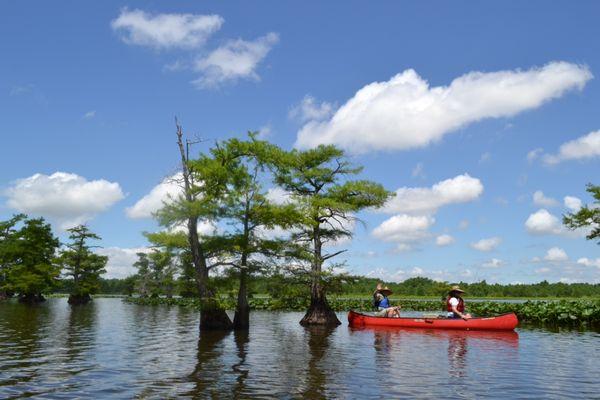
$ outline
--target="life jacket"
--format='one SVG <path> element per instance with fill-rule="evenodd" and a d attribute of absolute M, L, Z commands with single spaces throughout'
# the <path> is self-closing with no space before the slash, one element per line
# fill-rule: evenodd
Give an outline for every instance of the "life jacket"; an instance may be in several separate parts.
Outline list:
<path fill-rule="evenodd" d="M 379 291 L 375 291 L 373 295 L 373 299 L 372 302 L 373 309 L 377 310 L 379 308 L 380 302 L 379 298 L 378 297 Z"/>
<path fill-rule="evenodd" d="M 390 307 L 389 299 L 385 296 L 384 297 L 379 303 L 378 307 L 381 308 L 386 308 Z"/>
<path fill-rule="evenodd" d="M 464 300 L 461 298 L 459 297 L 457 298 L 459 302 L 456 308 L 460 313 L 464 312 L 465 309 L 464 304 Z M 447 309 L 448 312 L 452 312 L 452 306 L 450 303 L 450 299 L 453 297 L 448 297 L 446 301 L 446 305 Z"/>

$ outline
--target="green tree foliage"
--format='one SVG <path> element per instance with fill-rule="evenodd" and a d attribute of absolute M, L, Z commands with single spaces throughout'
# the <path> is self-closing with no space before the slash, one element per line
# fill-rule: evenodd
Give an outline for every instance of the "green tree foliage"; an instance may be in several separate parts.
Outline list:
<path fill-rule="evenodd" d="M 201 176 L 205 184 L 217 189 L 214 196 L 220 196 L 220 208 L 217 215 L 220 222 L 229 228 L 221 234 L 213 236 L 207 243 L 207 248 L 215 250 L 226 249 L 222 257 L 228 265 L 238 270 L 239 284 L 236 310 L 234 320 L 234 329 L 245 329 L 249 327 L 248 280 L 251 275 L 273 265 L 272 261 L 283 255 L 285 240 L 265 233 L 278 228 L 290 228 L 299 218 L 295 205 L 289 204 L 276 204 L 269 200 L 266 191 L 261 183 L 268 179 L 266 165 L 282 151 L 275 146 L 265 141 L 257 140 L 255 133 L 249 133 L 249 140 L 245 141 L 231 139 L 220 144 L 211 150 L 213 164 L 212 168 L 192 168 L 192 170 L 201 170 L 208 172 Z"/>
<path fill-rule="evenodd" d="M 60 273 L 60 267 L 53 263 L 56 250 L 59 245 L 59 241 L 53 234 L 50 225 L 42 218 L 25 220 L 22 227 L 15 233 L 10 248 L 11 265 L 8 272 L 8 286 L 9 290 L 19 294 L 20 302 L 36 302 L 44 300 L 43 294 L 51 290 L 57 283 L 57 279 Z"/>
<path fill-rule="evenodd" d="M 366 180 L 349 180 L 348 178 L 361 172 L 362 168 L 353 166 L 346 158 L 343 151 L 332 145 L 327 146 L 321 145 L 313 149 L 302 151 L 281 152 L 279 157 L 275 159 L 276 173 L 276 183 L 293 195 L 294 201 L 302 218 L 297 225 L 297 231 L 293 233 L 292 242 L 296 244 L 291 256 L 307 265 L 311 283 L 311 304 L 300 324 L 307 325 L 320 324 L 329 325 L 341 324 L 327 303 L 323 264 L 346 250 L 326 251 L 325 247 L 333 245 L 341 239 L 353 236 L 349 224 L 356 219 L 356 213 L 366 208 L 376 208 L 382 206 L 392 194 L 384 189 L 382 185 Z"/>
<path fill-rule="evenodd" d="M 135 291 L 142 297 L 149 297 L 152 293 L 152 272 L 150 266 L 150 260 L 147 253 L 140 252 L 136 253 L 139 259 L 132 265 L 138 270 L 135 276 Z"/>
<path fill-rule="evenodd" d="M 172 231 L 185 225 L 186 229 L 185 236 L 187 240 L 199 295 L 204 306 L 201 312 L 200 321 L 200 330 L 227 330 L 232 328 L 233 324 L 223 308 L 219 305 L 214 288 L 210 286 L 209 270 L 215 266 L 209 262 L 213 256 L 207 252 L 205 239 L 198 234 L 198 221 L 203 220 L 209 220 L 214 218 L 219 209 L 222 181 L 226 176 L 220 176 L 211 170 L 216 166 L 209 156 L 201 154 L 199 158 L 192 163 L 189 158 L 189 141 L 184 142 L 182 128 L 177 122 L 177 141 L 180 153 L 182 170 L 181 176 L 182 194 L 170 202 L 164 204 L 163 208 L 155 214 L 161 224 Z M 205 176 L 211 178 L 205 180 Z M 215 182 L 212 178 L 216 178 Z"/>
<path fill-rule="evenodd" d="M 17 253 L 16 238 L 17 229 L 15 228 L 18 223 L 26 218 L 25 214 L 19 214 L 6 221 L 0 221 L 0 300 L 11 297 L 13 293 L 9 286 L 8 277 L 10 269 L 17 259 Z"/>
<path fill-rule="evenodd" d="M 87 226 L 80 225 L 67 230 L 69 234 L 70 243 L 66 244 L 66 250 L 61 250 L 57 259 L 57 263 L 63 268 L 63 272 L 67 279 L 72 281 L 72 288 L 68 302 L 71 304 L 82 304 L 91 301 L 91 295 L 97 293 L 100 288 L 100 276 L 106 272 L 105 267 L 109 257 L 98 255 L 91 251 L 91 247 L 87 244 L 89 240 L 100 240 L 100 237 L 89 230 Z"/>
<path fill-rule="evenodd" d="M 584 228 L 589 227 L 591 232 L 587 236 L 587 240 L 598 240 L 598 244 L 600 244 L 600 186 L 589 184 L 588 183 L 587 190 L 594 198 L 594 203 L 591 205 L 586 205 L 576 212 L 567 214 L 563 217 L 563 223 L 570 229 Z"/>

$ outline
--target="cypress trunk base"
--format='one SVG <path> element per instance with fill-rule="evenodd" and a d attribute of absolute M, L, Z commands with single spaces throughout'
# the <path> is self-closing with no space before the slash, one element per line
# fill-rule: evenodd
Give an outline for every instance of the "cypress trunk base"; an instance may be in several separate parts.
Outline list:
<path fill-rule="evenodd" d="M 341 324 L 335 313 L 327 303 L 326 299 L 319 300 L 312 300 L 309 308 L 307 312 L 300 322 L 301 326 L 312 326 L 316 325 L 325 326 L 337 326 Z"/>
<path fill-rule="evenodd" d="M 209 308 L 201 311 L 200 318 L 200 330 L 212 330 L 216 331 L 223 330 L 231 330 L 233 327 L 231 320 L 224 309 L 218 308 Z"/>
<path fill-rule="evenodd" d="M 11 297 L 7 294 L 9 293 L 4 292 L 0 292 L 0 301 L 2 300 L 6 300 L 10 298 Z"/>
<path fill-rule="evenodd" d="M 35 304 L 43 302 L 46 300 L 42 294 L 28 294 L 24 295 L 20 295 L 19 297 L 19 301 L 20 303 L 29 304 Z"/>
<path fill-rule="evenodd" d="M 88 294 L 79 295 L 71 294 L 68 299 L 68 304 L 75 305 L 81 305 L 86 304 L 92 300 L 91 296 Z"/>
<path fill-rule="evenodd" d="M 238 306 L 235 312 L 233 324 L 233 328 L 236 330 L 245 330 L 249 329 L 249 320 L 250 308 L 247 304 L 244 306 Z"/>

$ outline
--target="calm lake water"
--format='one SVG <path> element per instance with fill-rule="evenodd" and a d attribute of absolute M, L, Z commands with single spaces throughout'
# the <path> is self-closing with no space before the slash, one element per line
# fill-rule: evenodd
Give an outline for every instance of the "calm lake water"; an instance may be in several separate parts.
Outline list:
<path fill-rule="evenodd" d="M 540 329 L 518 329 L 516 333 L 490 333 L 385 329 L 349 329 L 344 313 L 339 315 L 344 324 L 334 330 L 304 329 L 297 323 L 303 314 L 290 312 L 253 312 L 249 333 L 198 334 L 198 312 L 176 307 L 131 305 L 116 299 L 97 299 L 88 306 L 71 308 L 64 299 L 51 299 L 41 306 L 29 307 L 10 302 L 0 303 L 0 398 L 125 398 L 307 398 L 435 398 L 448 397 L 474 399 L 483 398 L 600 398 L 600 333 L 565 331 L 558 333 Z"/>

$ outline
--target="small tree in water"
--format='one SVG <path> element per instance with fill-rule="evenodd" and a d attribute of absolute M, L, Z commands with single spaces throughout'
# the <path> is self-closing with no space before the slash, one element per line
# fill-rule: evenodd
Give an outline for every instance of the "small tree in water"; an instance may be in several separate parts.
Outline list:
<path fill-rule="evenodd" d="M 98 255 L 91 251 L 91 247 L 86 243 L 90 240 L 100 240 L 100 237 L 92 232 L 84 225 L 80 225 L 68 230 L 71 243 L 66 245 L 67 249 L 61 251 L 57 260 L 64 270 L 64 274 L 72 280 L 73 288 L 68 300 L 68 304 L 85 304 L 91 300 L 91 295 L 97 293 L 100 287 L 100 276 L 106 272 L 105 267 L 109 257 Z"/>
<path fill-rule="evenodd" d="M 19 301 L 29 303 L 44 301 L 43 293 L 47 292 L 56 286 L 57 280 L 61 268 L 54 263 L 55 252 L 59 245 L 59 241 L 53 234 L 50 225 L 42 218 L 25 220 L 23 227 L 15 234 L 12 250 L 15 256 L 8 274 L 8 289 L 19 294 Z"/>
<path fill-rule="evenodd" d="M 0 300 L 10 298 L 13 294 L 12 290 L 10 289 L 8 279 L 10 268 L 18 258 L 16 251 L 18 243 L 16 241 L 18 230 L 15 228 L 17 224 L 27 217 L 23 214 L 13 216 L 10 220 L 4 221 L 0 221 Z"/>
<path fill-rule="evenodd" d="M 308 263 L 311 282 L 311 301 L 308 311 L 300 323 L 304 325 L 340 325 L 339 320 L 327 302 L 323 264 L 346 250 L 341 250 L 328 253 L 324 252 L 324 246 L 334 243 L 345 237 L 352 237 L 352 232 L 349 226 L 355 218 L 354 214 L 366 208 L 376 208 L 382 206 L 392 194 L 384 189 L 380 184 L 365 180 L 346 180 L 348 176 L 360 173 L 362 168 L 353 166 L 345 159 L 344 152 L 332 145 L 321 145 L 313 149 L 302 151 L 281 152 L 280 156 L 273 162 L 276 166 L 276 182 L 292 195 L 302 217 L 298 225 L 298 231 L 293 233 L 291 242 L 297 244 L 292 254 L 295 258 Z"/>

